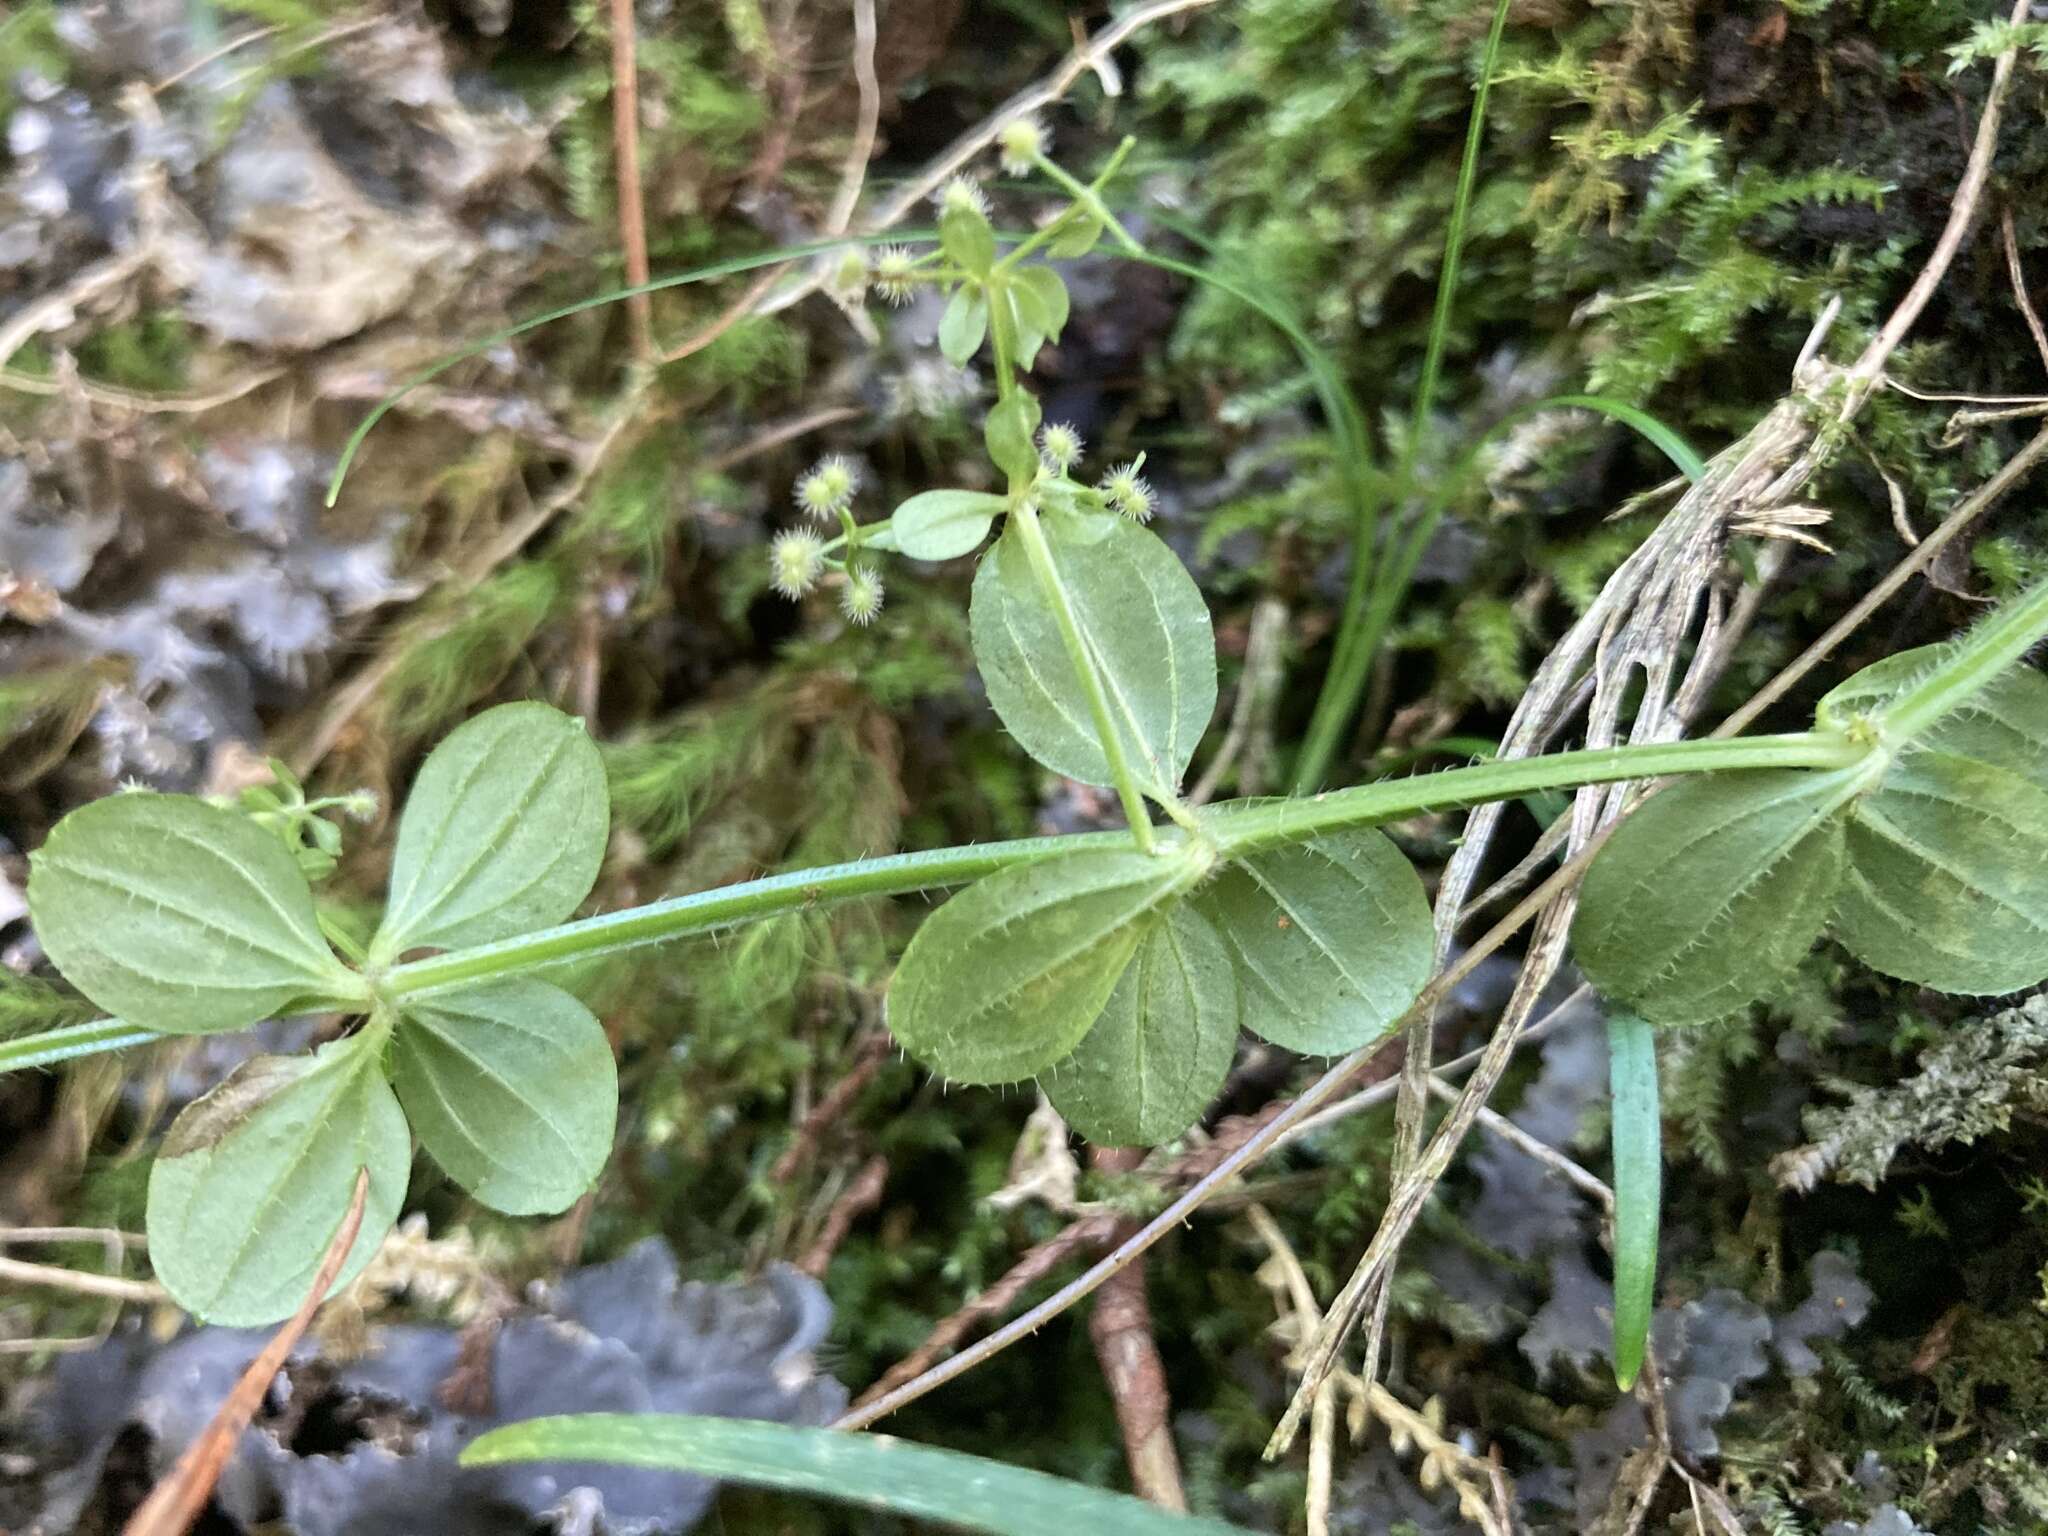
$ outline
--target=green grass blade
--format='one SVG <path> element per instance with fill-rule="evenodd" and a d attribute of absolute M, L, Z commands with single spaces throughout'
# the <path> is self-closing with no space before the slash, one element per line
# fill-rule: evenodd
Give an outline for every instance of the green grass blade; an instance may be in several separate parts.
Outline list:
<path fill-rule="evenodd" d="M 466 360 L 482 355 L 510 339 L 567 318 L 635 297 L 798 260 L 855 245 L 911 244 L 936 240 L 936 231 L 924 229 L 865 235 L 848 235 L 806 242 L 719 261 L 629 287 L 619 288 L 538 314 L 487 336 L 445 356 L 413 376 L 376 403 L 349 436 L 329 482 L 325 505 L 333 506 L 362 443 L 379 421 L 409 394 Z"/>
<path fill-rule="evenodd" d="M 1631 428 L 1664 455 L 1689 481 L 1698 482 L 1706 472 L 1705 461 L 1676 430 L 1644 410 L 1612 397 L 1574 394 L 1551 397 L 1511 414 L 1506 420 L 1517 421 L 1528 415 L 1556 409 L 1573 408 L 1597 412 Z"/>
<path fill-rule="evenodd" d="M 1247 1536 L 1240 1528 L 1212 1520 L 1174 1514 L 1139 1500 L 974 1456 L 911 1444 L 890 1437 L 713 1417 L 597 1414 L 538 1419 L 513 1424 L 485 1434 L 463 1452 L 461 1462 L 470 1466 L 534 1460 L 596 1462 L 683 1471 L 787 1492 L 805 1493 L 1003 1536 L 1070 1536 L 1076 1532 L 1100 1532 L 1123 1536 Z"/>
<path fill-rule="evenodd" d="M 1625 1391 L 1632 1387 L 1643 1364 L 1654 1299 L 1661 1198 L 1661 1108 L 1652 1028 L 1645 1020 L 1631 1013 L 1616 1013 L 1609 1018 L 1612 1153 L 1615 1202 L 1613 1361 L 1617 1384 Z"/>
<path fill-rule="evenodd" d="M 1408 582 L 1400 570 L 1375 561 L 1376 538 L 1360 537 L 1354 550 L 1352 576 L 1337 633 L 1331 668 L 1310 719 L 1291 788 L 1294 794 L 1312 793 L 1321 787 L 1340 740 L 1356 710 L 1371 669 L 1372 656 L 1387 625 L 1373 614 L 1396 608 Z M 1511 1 L 1497 0 L 1476 83 L 1422 371 L 1394 484 L 1395 500 L 1404 500 L 1412 483 L 1416 453 L 1435 402 L 1450 325 L 1485 124 L 1485 111 Z"/>

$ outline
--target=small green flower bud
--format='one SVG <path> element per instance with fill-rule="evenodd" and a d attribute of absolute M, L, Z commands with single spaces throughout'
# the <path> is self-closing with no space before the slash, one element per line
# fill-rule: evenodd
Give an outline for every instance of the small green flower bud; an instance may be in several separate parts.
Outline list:
<path fill-rule="evenodd" d="M 1040 434 L 1039 443 L 1041 457 L 1050 468 L 1062 474 L 1072 469 L 1080 460 L 1084 451 L 1083 439 L 1073 427 L 1063 423 L 1045 425 Z"/>
<path fill-rule="evenodd" d="M 770 582 L 775 591 L 790 599 L 800 598 L 814 587 L 822 570 L 824 559 L 824 542 L 815 534 L 807 530 L 797 529 L 779 533 L 770 545 Z"/>
<path fill-rule="evenodd" d="M 858 248 L 850 247 L 841 253 L 838 264 L 833 273 L 829 285 L 833 292 L 848 300 L 856 300 L 866 291 L 870 278 L 869 264 L 865 253 Z"/>
<path fill-rule="evenodd" d="M 899 246 L 882 247 L 876 254 L 872 272 L 873 287 L 878 296 L 893 306 L 901 306 L 910 302 L 915 290 L 914 259 L 910 252 Z"/>
<path fill-rule="evenodd" d="M 1025 116 L 1011 120 L 1002 127 L 997 139 L 1001 168 L 1009 175 L 1021 175 L 1031 170 L 1046 148 L 1047 138 L 1045 130 L 1035 117 Z"/>
<path fill-rule="evenodd" d="M 840 606 L 845 617 L 854 624 L 864 626 L 872 622 L 883 606 L 884 584 L 879 570 L 871 565 L 859 565 L 849 569 L 840 599 Z"/>
<path fill-rule="evenodd" d="M 1152 489 L 1139 473 L 1143 460 L 1142 454 L 1138 459 L 1114 468 L 1100 483 L 1098 489 L 1109 506 L 1124 517 L 1142 523 L 1150 520 L 1155 510 L 1155 496 Z"/>
<path fill-rule="evenodd" d="M 953 210 L 968 211 L 986 217 L 989 210 L 988 199 L 979 186 L 969 177 L 957 174 L 943 185 L 938 195 L 938 205 L 942 213 Z"/>
<path fill-rule="evenodd" d="M 843 455 L 833 454 L 822 459 L 798 480 L 795 490 L 795 502 L 805 514 L 822 522 L 837 516 L 849 506 L 860 485 L 860 475 L 857 466 Z"/>

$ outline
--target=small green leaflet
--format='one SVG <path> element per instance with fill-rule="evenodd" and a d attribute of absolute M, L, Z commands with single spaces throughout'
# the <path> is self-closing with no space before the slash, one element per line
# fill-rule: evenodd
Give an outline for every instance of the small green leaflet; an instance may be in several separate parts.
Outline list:
<path fill-rule="evenodd" d="M 1880 972 L 1954 994 L 2000 994 L 2030 986 L 2048 974 L 2048 792 L 2008 769 L 1936 752 L 1915 751 L 1894 766 L 1877 790 L 1858 801 L 1848 825 L 1848 869 L 1831 923 L 1835 936 L 1850 952 Z"/>
<path fill-rule="evenodd" d="M 887 995 L 887 1023 L 896 1040 L 913 1056 L 948 1079 L 973 1084 L 1012 1082 L 1040 1073 L 1073 1052 L 1099 1016 L 1152 918 L 1200 879 L 1207 862 L 1202 849 L 1186 847 L 1153 856 L 1123 849 L 1084 850 L 1002 870 L 959 892 L 921 925 L 906 951 Z"/>
<path fill-rule="evenodd" d="M 965 283 L 953 292 L 942 315 L 938 331 L 938 342 L 942 355 L 957 366 L 964 366 L 978 352 L 986 336 L 988 321 L 988 305 L 979 285 Z"/>
<path fill-rule="evenodd" d="M 942 210 L 939 222 L 941 248 L 947 258 L 975 278 L 986 278 L 992 269 L 996 249 L 993 229 L 986 216 L 970 204 L 949 201 Z"/>
<path fill-rule="evenodd" d="M 1251 1536 L 1241 1529 L 1213 1520 L 1172 1513 L 1142 1500 L 962 1453 L 925 1447 L 886 1436 L 727 1418 L 650 1414 L 595 1414 L 526 1420 L 488 1432 L 461 1452 L 462 1466 L 485 1466 L 524 1461 L 591 1462 L 689 1471 L 720 1479 L 862 1505 L 917 1520 L 1007 1536 Z"/>
<path fill-rule="evenodd" d="M 1187 902 L 1178 902 L 1150 924 L 1097 1021 L 1074 1052 L 1040 1078 L 1042 1089 L 1073 1128 L 1098 1145 L 1147 1147 L 1170 1140 L 1196 1122 L 1221 1090 L 1235 1056 L 1238 1033 L 1238 990 L 1228 949 L 1209 922 Z"/>
<path fill-rule="evenodd" d="M 1810 950 L 1827 920 L 1844 864 L 1843 810 L 1864 780 L 1861 768 L 1822 773 L 1776 770 L 1688 778 L 1653 796 L 1619 826 L 1586 874 L 1573 934 L 1578 963 L 1602 994 L 1661 1025 L 1709 1022 L 1742 1007 L 1788 976 Z"/>
<path fill-rule="evenodd" d="M 929 561 L 952 559 L 972 552 L 986 539 L 995 517 L 1008 506 L 1005 497 L 966 490 L 943 489 L 925 492 L 911 497 L 898 506 L 889 521 L 893 535 L 892 548 L 912 558 Z M 871 538 L 866 547 L 877 547 Z"/>
<path fill-rule="evenodd" d="M 40 942 L 68 981 L 104 1010 L 138 1025 L 170 1033 L 203 1033 L 245 1028 L 299 999 L 344 1000 L 362 992 L 360 980 L 337 960 L 320 933 L 311 892 L 297 862 L 277 835 L 240 815 L 188 796 L 133 792 L 107 796 L 65 815 L 31 858 L 29 904 Z"/>
<path fill-rule="evenodd" d="M 1074 259 L 1089 253 L 1104 233 L 1105 226 L 1101 219 L 1090 211 L 1073 215 L 1066 226 L 1048 245 L 1047 254 L 1055 259 Z"/>
<path fill-rule="evenodd" d="M 512 1215 L 551 1214 L 566 1209 L 594 1183 L 611 1151 L 618 1098 L 615 1062 L 601 1026 L 582 1003 L 554 985 L 530 978 L 512 978 L 409 1001 L 394 1033 L 391 1055 L 392 1084 L 422 1145 L 448 1173 L 486 1205 Z"/>
<path fill-rule="evenodd" d="M 1193 900 L 1227 945 L 1240 988 L 1242 1025 L 1276 1045 L 1311 1055 L 1337 1055 L 1378 1039 L 1398 1022 L 1427 982 L 1433 967 L 1433 931 L 1426 893 L 1412 866 L 1385 836 L 1369 827 L 1333 833 L 1233 862 Z"/>
<path fill-rule="evenodd" d="M 609 826 L 608 789 L 601 755 L 579 721 L 542 703 L 515 703 L 487 710 L 450 733 L 429 755 L 416 779 L 399 827 L 390 880 L 389 903 L 372 947 L 372 959 L 382 964 L 415 947 L 456 948 L 511 937 L 569 917 L 593 886 L 605 853 Z"/>
<path fill-rule="evenodd" d="M 1615 1301 L 1612 1356 L 1618 1386 L 1625 1392 L 1632 1387 L 1643 1363 L 1653 1307 L 1661 1209 L 1661 1104 L 1653 1036 L 1650 1025 L 1638 1016 L 1618 1011 L 1608 1019 L 1611 1098 L 1611 1136 L 1614 1185 Z"/>
<path fill-rule="evenodd" d="M 2048 789 L 2048 678 L 2028 667 L 2018 667 L 2001 674 L 1966 702 L 1944 716 L 1905 751 L 1908 757 L 1921 750 L 1945 753 L 2004 768 Z M 1825 696 L 1817 708 L 1817 725 L 1847 731 L 1861 718 L 1880 717 L 1887 705 L 1932 673 L 1948 653 L 1947 646 L 1928 646 L 1902 652 L 1864 669 Z"/>
<path fill-rule="evenodd" d="M 1024 389 L 1018 387 L 990 410 L 984 424 L 984 440 L 991 459 L 1015 483 L 1029 481 L 1038 470 L 1039 461 L 1036 437 L 1041 421 L 1041 409 L 1036 399 Z"/>
<path fill-rule="evenodd" d="M 1103 536 L 1081 545 L 1060 538 L 1065 518 L 1043 523 L 1056 565 L 1095 657 L 1114 719 L 1135 768 L 1162 790 L 1177 786 L 1214 711 L 1217 685 L 1214 639 L 1207 607 L 1184 566 L 1154 533 L 1121 520 L 1095 525 Z M 1021 541 L 1006 531 L 976 570 L 970 614 L 973 647 L 993 709 L 1023 748 L 1045 767 L 1087 783 L 1107 786 L 1113 777 L 1094 729 L 1087 699 L 1062 646 L 1056 616 L 1038 584 Z"/>
<path fill-rule="evenodd" d="M 370 1185 L 360 1231 L 336 1283 L 338 1291 L 366 1266 L 400 1212 L 410 1172 L 411 1142 L 404 1117 L 377 1065 L 381 1030 L 330 1044 L 309 1057 L 252 1059 L 182 1113 L 165 1138 L 150 1172 L 146 1230 L 154 1272 L 182 1307 L 206 1321 L 227 1326 L 258 1326 L 287 1317 L 302 1303 L 325 1251 L 349 1207 L 358 1168 L 369 1168 Z"/>
<path fill-rule="evenodd" d="M 1009 304 L 1015 333 L 1017 366 L 1027 372 L 1034 366 L 1039 350 L 1047 340 L 1056 341 L 1068 316 L 1069 300 L 1063 281 L 1050 267 L 1027 267 L 1014 273 L 999 291 L 1002 301 Z"/>

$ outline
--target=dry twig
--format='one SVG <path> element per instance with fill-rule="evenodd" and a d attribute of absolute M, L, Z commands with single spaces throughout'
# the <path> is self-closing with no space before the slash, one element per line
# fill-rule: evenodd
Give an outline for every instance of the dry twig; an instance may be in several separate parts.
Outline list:
<path fill-rule="evenodd" d="M 638 137 L 637 22 L 633 0 L 610 0 L 612 103 L 619 230 L 627 285 L 637 288 L 646 285 L 650 278 Z M 635 356 L 644 363 L 654 359 L 650 294 L 636 293 L 626 299 Z"/>
<path fill-rule="evenodd" d="M 1090 1339 L 1114 1405 L 1135 1493 L 1153 1503 L 1181 1512 L 1188 1508 L 1171 1430 L 1171 1405 L 1163 1364 L 1153 1332 L 1147 1294 L 1147 1264 L 1141 1259 L 1112 1278 L 1097 1294 L 1089 1322 Z M 1143 1149 L 1097 1147 L 1091 1157 L 1098 1170 L 1133 1172 L 1143 1160 Z M 1135 1229 L 1135 1222 L 1127 1222 L 1118 1230 L 1123 1235 Z"/>
<path fill-rule="evenodd" d="M 305 1301 L 243 1372 L 214 1417 L 124 1525 L 123 1536 L 182 1536 L 204 1507 L 242 1433 L 256 1414 L 270 1385 L 332 1287 L 359 1232 L 369 1187 L 369 1170 L 359 1168 L 350 1204 L 320 1263 Z"/>

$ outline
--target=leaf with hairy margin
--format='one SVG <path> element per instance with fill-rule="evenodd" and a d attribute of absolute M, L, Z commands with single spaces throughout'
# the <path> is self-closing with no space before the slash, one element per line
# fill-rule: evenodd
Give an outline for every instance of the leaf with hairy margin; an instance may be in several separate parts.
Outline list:
<path fill-rule="evenodd" d="M 255 1057 L 182 1112 L 166 1136 L 149 1173 L 147 1229 L 153 1271 L 182 1307 L 207 1322 L 230 1326 L 261 1326 L 289 1316 L 299 1307 L 352 1200 L 358 1167 L 369 1169 L 370 1181 L 361 1227 L 334 1285 L 338 1292 L 363 1270 L 400 1213 L 410 1172 L 411 1140 L 403 1113 L 377 1066 L 374 1037 L 353 1037 L 327 1045 L 311 1057 Z"/>
<path fill-rule="evenodd" d="M 956 894 L 923 923 L 909 945 L 889 990 L 886 1022 L 897 1040 L 912 1056 L 951 1080 L 976 1084 L 1011 1082 L 1040 1073 L 1071 1053 L 1095 1023 L 1151 919 L 1200 879 L 1206 860 L 1199 849 L 1185 848 L 1154 855 L 1119 849 L 1082 850 L 1003 869 Z"/>
<path fill-rule="evenodd" d="M 1880 972 L 1951 993 L 1988 995 L 2020 990 L 2048 977 L 2048 791 L 2007 768 L 1934 751 L 1916 751 L 1894 764 L 1877 790 L 1858 799 L 1847 830 L 1847 876 L 1839 893 L 1831 926 L 1840 943 Z M 2001 728 L 1983 723 L 1961 721 L 1966 737 L 1979 739 Z"/>
<path fill-rule="evenodd" d="M 1182 563 L 1155 534 L 1122 520 L 1095 524 L 1093 541 L 1076 545 L 1061 538 L 1062 520 L 1044 522 L 1052 555 L 1103 683 L 1113 722 L 1134 770 L 1161 790 L 1177 786 L 1215 709 L 1217 682 L 1214 638 L 1206 603 Z M 1055 610 L 1037 580 L 1020 535 L 1006 530 L 976 570 L 970 612 L 973 648 L 993 709 L 1025 751 L 1052 770 L 1094 785 L 1109 785 L 1113 776 L 1095 729 L 1092 711 L 1062 642 Z"/>
<path fill-rule="evenodd" d="M 1661 1026 L 1709 1022 L 1745 1006 L 1792 972 L 1822 934 L 1842 880 L 1847 807 L 1863 780 L 1860 768 L 1822 773 L 1783 769 L 1686 778 L 1652 797 L 1618 827 L 1587 873 L 1572 938 L 1580 965 L 1601 993 Z"/>
<path fill-rule="evenodd" d="M 940 489 L 913 495 L 897 507 L 890 520 L 894 549 L 918 560 L 943 561 L 970 553 L 986 539 L 995 517 L 1006 509 L 1006 499 L 993 494 L 956 489 Z M 865 547 L 877 547 L 870 538 Z"/>
<path fill-rule="evenodd" d="M 382 962 L 414 947 L 456 948 L 507 938 L 568 918 L 590 892 L 604 857 L 609 833 L 609 797 L 602 757 L 579 720 L 544 704 L 529 701 L 489 709 L 451 732 L 426 758 L 401 818 L 391 870 L 388 905 L 371 951 Z"/>
<path fill-rule="evenodd" d="M 512 1215 L 552 1214 L 565 1209 L 593 1185 L 611 1151 L 618 1103 L 617 1067 L 603 1029 L 582 1002 L 554 985 L 530 978 L 512 978 L 409 1000 L 394 1033 L 390 1069 L 396 1092 L 422 1145 L 451 1176 L 486 1205 Z"/>
<path fill-rule="evenodd" d="M 1328 834 L 1234 862 L 1194 899 L 1228 946 L 1240 988 L 1242 1025 L 1278 1046 L 1312 1055 L 1339 1055 L 1377 1039 L 1394 1027 L 1427 982 L 1433 966 L 1433 932 L 1426 894 L 1412 866 L 1381 832 L 1362 828 Z"/>
<path fill-rule="evenodd" d="M 189 796 L 131 792 L 103 797 L 64 816 L 30 860 L 29 903 L 38 938 L 64 977 L 101 1008 L 132 1023 L 168 1033 L 205 1033 L 243 1028 L 305 996 L 348 995 L 360 986 L 321 936 L 310 888 L 292 855 L 278 836 L 242 816 Z"/>
<path fill-rule="evenodd" d="M 1075 1130 L 1100 1145 L 1148 1147 L 1172 1139 L 1196 1122 L 1221 1090 L 1234 1058 L 1238 1034 L 1238 990 L 1228 949 L 1212 925 L 1187 902 L 1177 902 L 1152 923 L 1113 989 L 1102 1013 L 1078 1047 L 1039 1080 L 1049 1099 Z"/>

